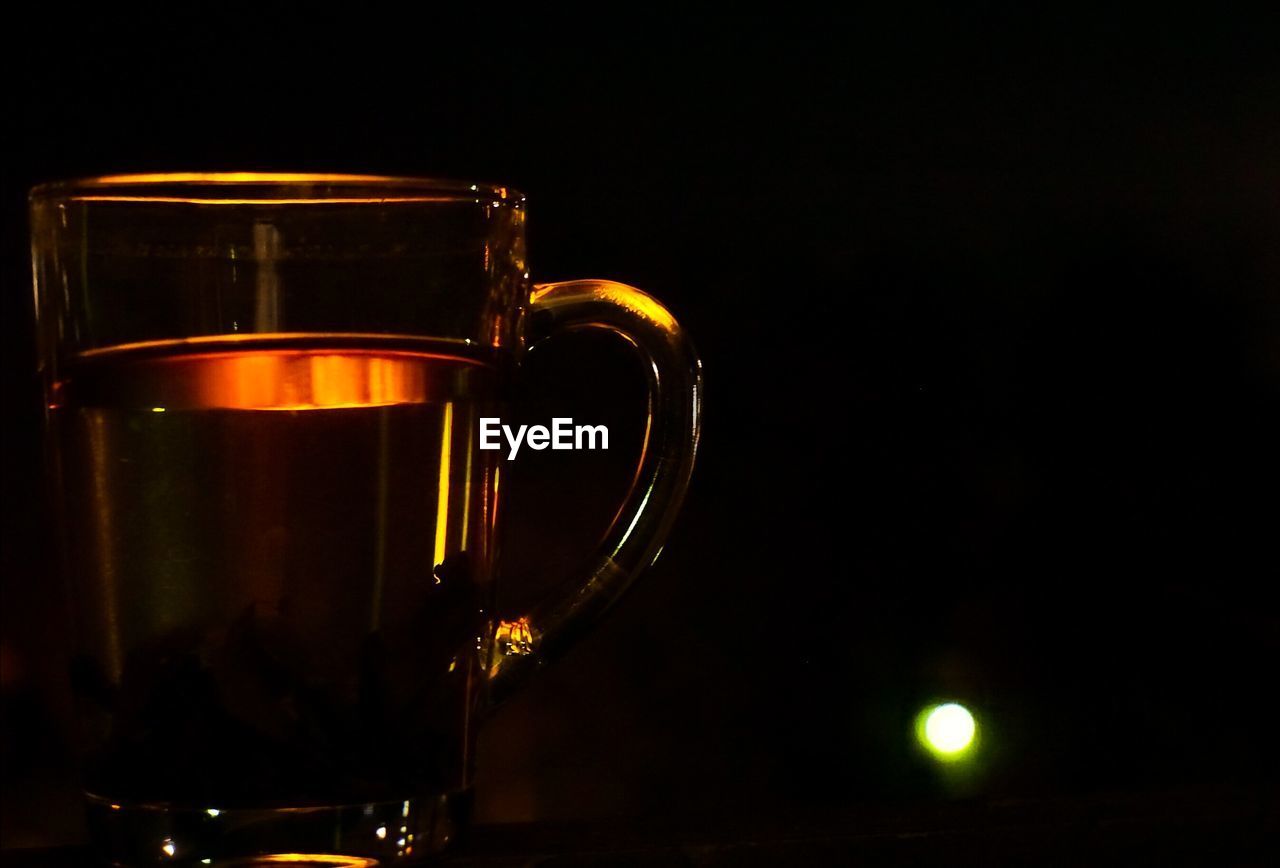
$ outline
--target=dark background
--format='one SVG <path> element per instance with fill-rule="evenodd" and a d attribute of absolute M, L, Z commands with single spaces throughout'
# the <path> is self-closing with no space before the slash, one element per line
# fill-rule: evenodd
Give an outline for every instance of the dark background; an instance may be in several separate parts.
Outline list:
<path fill-rule="evenodd" d="M 1280 423 L 1280 71 L 1266 22 L 1050 14 L 1014 20 L 982 4 L 963 13 L 794 20 L 625 16 L 589 31 L 568 16 L 466 21 L 260 18 L 238 25 L 165 20 L 161 38 L 127 20 L 83 19 L 9 36 L 3 193 L 3 803 L 6 846 L 66 841 L 81 835 L 67 749 L 66 626 L 39 503 L 39 400 L 31 339 L 25 189 L 51 178 L 136 170 L 279 169 L 421 174 L 500 181 L 528 193 L 534 279 L 607 276 L 646 288 L 665 301 L 699 343 L 707 376 L 705 441 L 686 508 L 659 565 L 597 632 L 490 720 L 480 752 L 480 817 L 487 821 L 766 814 L 847 805 L 904 805 L 1116 792 L 1271 792 L 1277 772 L 1275 719 L 1268 714 L 1280 641 L 1276 585 Z M 517 462 L 507 586 L 526 589 L 587 554 L 625 480 L 640 413 L 639 376 L 619 349 L 580 340 L 534 361 L 529 415 L 545 420 L 549 408 L 616 425 L 618 446 L 606 457 L 546 451 Z M 978 713 L 984 740 L 967 777 L 948 776 L 912 747 L 912 716 L 934 698 L 960 698 Z"/>

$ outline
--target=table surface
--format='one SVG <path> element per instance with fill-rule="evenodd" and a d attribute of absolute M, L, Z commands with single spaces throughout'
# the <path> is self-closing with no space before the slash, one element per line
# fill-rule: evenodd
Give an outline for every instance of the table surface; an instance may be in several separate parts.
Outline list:
<path fill-rule="evenodd" d="M 1052 800 L 965 801 L 939 804 L 825 808 L 803 812 L 746 817 L 694 817 L 645 821 L 635 819 L 586 823 L 542 823 L 478 826 L 441 864 L 477 868 L 621 866 L 625 868 L 879 864 L 906 865 L 1094 865 L 1101 864 L 1280 865 L 1280 803 L 1276 792 L 1196 791 L 1100 795 Z M 7 851 L 2 855 L 5 868 L 67 868 L 94 864 L 88 852 L 79 848 Z"/>

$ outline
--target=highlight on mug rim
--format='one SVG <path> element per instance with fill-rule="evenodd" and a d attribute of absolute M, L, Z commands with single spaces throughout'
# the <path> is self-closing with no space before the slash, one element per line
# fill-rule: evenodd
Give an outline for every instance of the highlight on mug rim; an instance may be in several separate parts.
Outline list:
<path fill-rule="evenodd" d="M 465 202 L 522 207 L 526 198 L 523 193 L 504 185 L 439 178 L 365 174 L 286 172 L 166 172 L 158 173 L 113 174 L 47 182 L 31 188 L 30 201 L 81 202 L 131 202 L 161 204 L 233 205 L 388 204 L 400 203 Z"/>

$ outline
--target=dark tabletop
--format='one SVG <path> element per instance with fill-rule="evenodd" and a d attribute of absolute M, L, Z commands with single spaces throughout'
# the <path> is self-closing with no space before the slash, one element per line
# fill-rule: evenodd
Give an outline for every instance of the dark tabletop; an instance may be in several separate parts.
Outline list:
<path fill-rule="evenodd" d="M 538 823 L 477 826 L 443 864 L 478 868 L 600 866 L 755 866 L 875 864 L 898 865 L 1100 865 L 1280 865 L 1280 812 L 1274 792 L 1220 790 L 1096 795 L 1069 799 L 977 801 L 833 809 L 773 816 L 684 818 L 647 821 L 635 819 L 588 823 Z M 4 851 L 5 868 L 58 868 L 94 864 L 86 849 L 72 848 Z"/>

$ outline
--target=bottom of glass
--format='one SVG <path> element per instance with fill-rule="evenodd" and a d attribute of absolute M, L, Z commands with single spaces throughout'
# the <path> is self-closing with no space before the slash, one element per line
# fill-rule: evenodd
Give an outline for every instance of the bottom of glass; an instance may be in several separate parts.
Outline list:
<path fill-rule="evenodd" d="M 88 795 L 88 818 L 91 837 L 106 863 L 131 868 L 146 866 L 237 866 L 279 866 L 284 863 L 301 868 L 366 868 L 394 863 L 412 864 L 423 860 L 451 845 L 466 826 L 473 801 L 470 789 L 441 795 L 421 796 L 401 801 L 325 806 L 254 808 L 187 807 L 162 804 L 117 803 L 96 795 Z"/>

